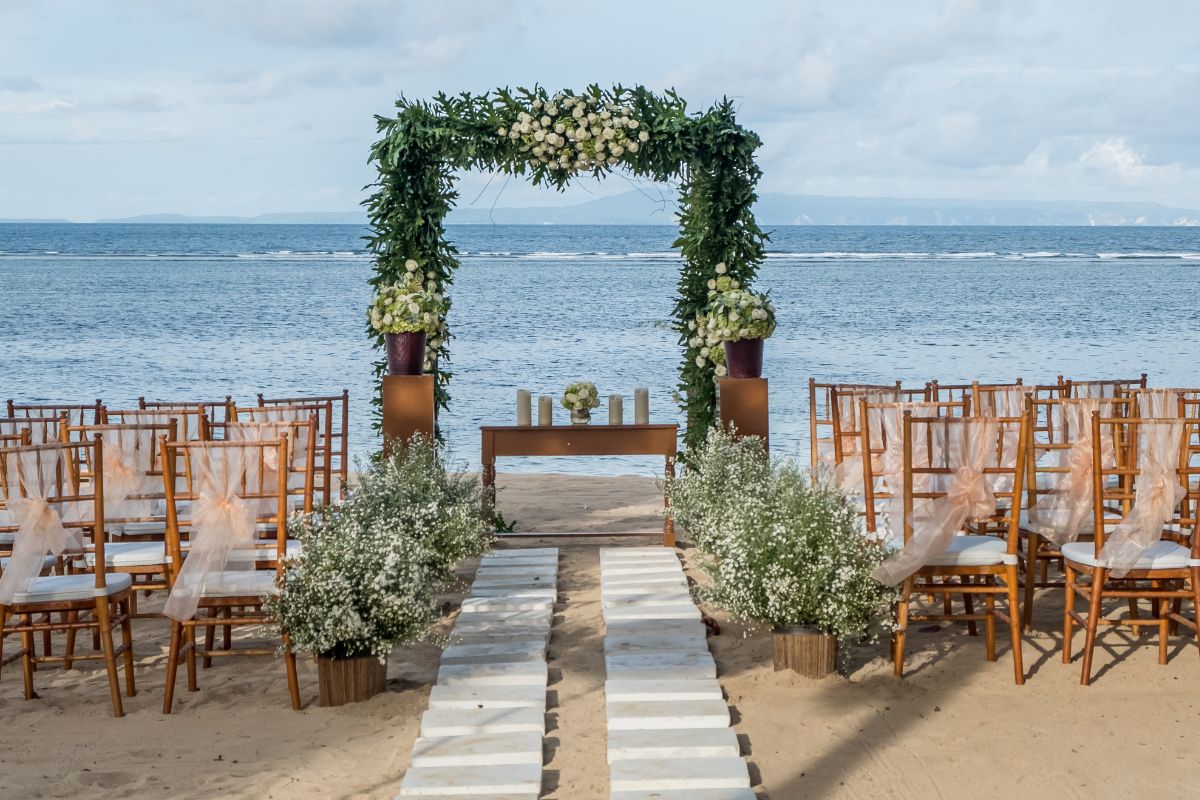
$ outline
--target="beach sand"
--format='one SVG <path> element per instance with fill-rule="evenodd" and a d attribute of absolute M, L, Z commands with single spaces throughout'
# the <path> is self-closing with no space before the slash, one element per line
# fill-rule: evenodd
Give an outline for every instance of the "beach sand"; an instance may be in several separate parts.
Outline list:
<path fill-rule="evenodd" d="M 896 681 L 883 644 L 857 650 L 846 676 L 816 682 L 772 670 L 769 635 L 745 632 L 716 612 L 724 630 L 709 640 L 759 795 L 774 800 L 809 798 L 1040 798 L 1195 797 L 1200 770 L 1189 744 L 1197 714 L 1198 661 L 1190 640 L 1174 645 L 1168 666 L 1158 666 L 1153 635 L 1146 635 L 1137 647 L 1125 634 L 1109 633 L 1097 653 L 1098 677 L 1093 687 L 1078 686 L 1078 663 L 1060 664 L 1060 597 L 1042 595 L 1035 634 L 1026 641 L 1027 685 L 1015 687 L 1006 645 L 995 664 L 984 660 L 983 642 L 957 627 L 910 636 L 910 676 Z M 301 660 L 302 712 L 289 709 L 282 661 L 238 658 L 201 671 L 199 693 L 180 690 L 174 715 L 160 714 L 167 625 L 156 619 L 135 622 L 139 695 L 126 701 L 126 718 L 111 718 L 105 679 L 91 666 L 66 672 L 47 668 L 35 676 L 40 700 L 22 701 L 19 667 L 8 666 L 0 680 L 0 796 L 119 798 L 393 798 L 398 790 L 436 670 L 440 649 L 432 643 L 397 649 L 389 662 L 389 691 L 369 702 L 332 709 L 318 708 L 315 666 Z M 502 542 L 500 547 L 555 545 L 561 548 L 560 602 L 552 639 L 545 797 L 572 800 L 608 798 L 597 547 L 654 542 L 654 536 L 535 537 Z M 502 475 L 500 506 L 522 531 L 659 531 L 661 495 L 652 479 Z M 695 550 L 683 549 L 692 576 Z"/>

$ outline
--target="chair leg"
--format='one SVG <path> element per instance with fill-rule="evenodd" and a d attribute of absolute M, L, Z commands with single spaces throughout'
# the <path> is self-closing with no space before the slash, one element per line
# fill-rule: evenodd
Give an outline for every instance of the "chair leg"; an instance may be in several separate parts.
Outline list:
<path fill-rule="evenodd" d="M 165 679 L 163 714 L 172 714 L 173 696 L 176 679 L 182 635 L 182 623 L 171 619 L 171 635 Z"/>
<path fill-rule="evenodd" d="M 196 628 L 194 625 L 184 625 L 185 645 L 187 647 L 186 662 L 188 681 L 188 692 L 194 692 L 198 691 L 197 675 L 197 661 Z"/>
<path fill-rule="evenodd" d="M 291 646 L 290 638 L 285 635 L 283 638 L 283 642 L 285 653 L 284 657 L 290 698 L 293 710 L 301 710 L 302 706 L 299 691 L 296 659 L 295 654 Z"/>
<path fill-rule="evenodd" d="M 996 648 L 996 616 L 995 601 L 996 597 L 994 593 L 990 592 L 985 595 L 985 643 L 987 659 L 991 663 L 997 661 Z M 988 585 L 992 585 L 994 582 L 990 577 L 986 580 Z"/>
<path fill-rule="evenodd" d="M 223 640 L 222 645 L 224 650 L 228 651 L 232 649 L 232 625 L 227 625 L 223 627 Z M 231 618 L 234 614 L 234 608 L 227 608 L 225 614 L 226 617 Z M 241 609 L 238 609 L 240 614 Z"/>
<path fill-rule="evenodd" d="M 906 634 L 913 583 L 911 576 L 903 582 L 897 612 L 897 626 L 893 636 L 894 676 L 903 678 L 906 638 Z"/>
<path fill-rule="evenodd" d="M 1086 632 L 1084 655 L 1081 676 L 1081 685 L 1090 685 L 1090 676 L 1097 631 L 1102 610 L 1101 604 L 1105 577 L 1105 569 L 1097 567 L 1092 570 L 1092 583 L 1090 589 L 1090 596 L 1088 620 Z"/>
<path fill-rule="evenodd" d="M 26 630 L 21 633 L 23 653 L 22 660 L 25 700 L 31 700 L 36 696 L 33 687 L 34 659 L 35 655 L 34 644 L 34 637 L 32 631 Z M 25 614 L 24 618 L 27 625 L 33 625 L 33 615 Z"/>
<path fill-rule="evenodd" d="M 66 637 L 63 667 L 65 671 L 72 669 L 73 663 L 73 657 L 76 640 L 77 629 L 73 627 L 68 627 L 66 631 Z M 78 621 L 79 615 L 77 611 L 70 611 L 65 616 L 66 623 L 74 623 Z"/>
<path fill-rule="evenodd" d="M 1011 565 L 1006 576 L 1008 611 L 1013 659 L 1015 684 L 1021 685 L 1025 683 L 1023 664 L 1023 642 L 1022 625 L 1020 621 L 1019 595 L 1017 566 Z"/>
<path fill-rule="evenodd" d="M 1038 556 L 1040 549 L 1040 536 L 1031 533 L 1028 537 L 1028 545 L 1024 577 L 1025 581 L 1024 592 L 1024 604 L 1022 609 L 1022 625 L 1025 630 L 1030 630 L 1032 626 L 1033 606 L 1039 565 Z"/>
<path fill-rule="evenodd" d="M 211 667 L 212 659 L 208 653 L 213 650 L 214 644 L 215 624 L 210 624 L 205 626 L 205 644 L 206 654 L 203 659 L 203 668 L 207 669 Z M 208 609 L 208 616 L 211 620 L 217 617 L 221 614 L 221 610 L 216 607 Z"/>
<path fill-rule="evenodd" d="M 1074 620 L 1073 615 L 1076 593 L 1075 583 L 1076 579 L 1076 572 L 1068 565 L 1064 564 L 1065 575 L 1064 580 L 1065 587 L 1063 621 L 1062 663 L 1069 664 L 1071 660 L 1073 629 Z"/>
<path fill-rule="evenodd" d="M 123 716 L 122 701 L 112 636 L 110 609 L 110 603 L 108 597 L 102 597 L 96 599 L 96 623 L 99 628 L 106 669 L 108 676 L 114 716 L 118 718 Z"/>
<path fill-rule="evenodd" d="M 1171 622 L 1170 617 L 1171 600 L 1165 597 L 1158 600 L 1159 634 L 1159 664 L 1165 666 L 1168 662 L 1168 652 Z M 1160 590 L 1167 591 L 1164 582 L 1155 581 L 1155 583 Z"/>
<path fill-rule="evenodd" d="M 1193 598 L 1193 622 L 1195 633 L 1195 639 L 1199 653 L 1200 651 L 1200 567 L 1194 567 L 1190 569 L 1191 577 L 1191 583 Z M 2 628 L 3 622 L 3 618 L 0 614 L 0 628 Z"/>
<path fill-rule="evenodd" d="M 132 697 L 136 695 L 135 674 L 135 664 L 132 639 L 132 611 L 134 593 L 130 593 L 130 598 L 123 602 L 119 607 L 123 612 L 123 617 L 121 625 L 126 691 L 127 696 Z"/>
<path fill-rule="evenodd" d="M 974 615 L 974 595 L 967 593 L 963 593 L 963 600 L 964 610 L 967 615 Z M 977 623 L 973 620 L 967 620 L 967 627 L 969 636 L 977 636 L 978 632 Z M 962 581 L 967 582 L 965 575 Z"/>

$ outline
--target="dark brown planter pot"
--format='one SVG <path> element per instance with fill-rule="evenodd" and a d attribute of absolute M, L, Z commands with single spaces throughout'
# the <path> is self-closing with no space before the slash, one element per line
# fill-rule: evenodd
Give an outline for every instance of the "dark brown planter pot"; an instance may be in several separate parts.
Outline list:
<path fill-rule="evenodd" d="M 763 351 L 764 339 L 743 339 L 724 343 L 726 358 L 727 375 L 732 378 L 758 378 L 762 377 Z"/>
<path fill-rule="evenodd" d="M 317 656 L 320 706 L 330 707 L 365 701 L 384 691 L 386 684 L 387 663 L 373 656 L 334 659 Z"/>
<path fill-rule="evenodd" d="M 837 637 L 821 633 L 818 629 L 807 626 L 786 626 L 773 629 L 773 654 L 775 671 L 789 669 L 809 678 L 823 678 L 836 672 L 837 660 Z"/>
<path fill-rule="evenodd" d="M 426 346 L 426 334 L 423 332 L 385 333 L 387 351 L 388 371 L 390 375 L 419 375 L 423 374 Z"/>

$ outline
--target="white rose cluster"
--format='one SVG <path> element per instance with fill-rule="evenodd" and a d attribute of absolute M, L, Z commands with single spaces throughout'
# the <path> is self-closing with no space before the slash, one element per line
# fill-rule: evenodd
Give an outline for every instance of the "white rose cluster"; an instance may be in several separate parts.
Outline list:
<path fill-rule="evenodd" d="M 718 262 L 714 268 L 715 277 L 707 281 L 709 304 L 695 319 L 688 322 L 689 344 L 696 366 L 702 368 L 712 363 L 716 377 L 724 377 L 727 373 L 723 343 L 745 338 L 767 338 L 774 330 L 774 306 L 764 297 L 741 289 L 741 283 L 730 276 L 726 262 Z"/>
<path fill-rule="evenodd" d="M 564 407 L 573 411 L 579 411 L 588 410 L 599 407 L 600 403 L 597 387 L 591 382 L 575 382 L 566 387 L 561 403 Z"/>
<path fill-rule="evenodd" d="M 573 171 L 609 168 L 616 165 L 626 153 L 635 153 L 651 138 L 629 106 L 615 100 L 604 100 L 596 96 L 559 93 L 549 98 L 534 98 L 529 111 L 520 111 L 515 121 L 497 129 L 497 134 L 519 144 L 522 153 L 528 153 L 530 162 L 536 166 L 543 165 L 552 170 Z"/>

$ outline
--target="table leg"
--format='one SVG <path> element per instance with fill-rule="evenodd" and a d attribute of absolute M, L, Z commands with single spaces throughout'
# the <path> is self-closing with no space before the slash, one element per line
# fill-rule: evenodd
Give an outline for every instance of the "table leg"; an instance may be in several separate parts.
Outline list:
<path fill-rule="evenodd" d="M 664 509 L 667 513 L 664 518 L 663 545 L 669 547 L 675 547 L 676 541 L 673 521 L 670 515 L 670 489 L 675 476 L 675 459 L 671 457 L 666 457 L 665 462 Z"/>
<path fill-rule="evenodd" d="M 494 506 L 496 498 L 495 481 L 496 476 L 495 463 L 494 458 L 490 461 L 483 461 L 482 468 L 481 480 L 484 490 L 493 506 Z"/>

